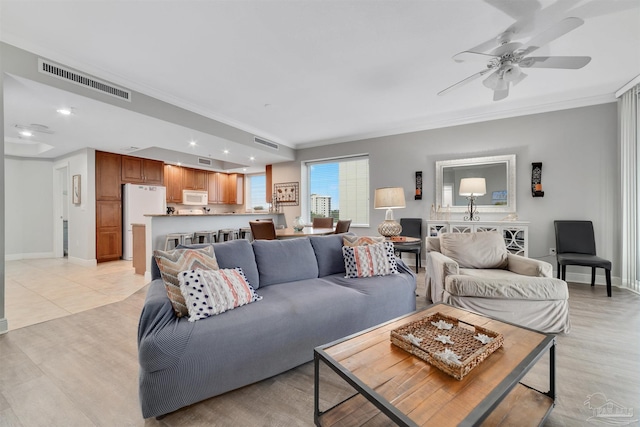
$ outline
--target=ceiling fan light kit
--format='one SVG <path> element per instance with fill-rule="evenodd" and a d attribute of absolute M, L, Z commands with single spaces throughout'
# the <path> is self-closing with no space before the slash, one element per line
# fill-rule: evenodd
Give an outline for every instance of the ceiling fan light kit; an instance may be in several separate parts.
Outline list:
<path fill-rule="evenodd" d="M 575 69 L 583 68 L 592 60 L 588 56 L 549 56 L 533 57 L 527 56 L 541 47 L 580 26 L 585 22 L 581 19 L 576 17 L 570 17 L 562 20 L 553 26 L 530 39 L 527 44 L 516 42 L 510 40 L 514 33 L 510 31 L 504 32 L 496 38 L 500 45 L 489 53 L 474 51 L 464 51 L 453 56 L 453 60 L 457 62 L 476 61 L 487 61 L 485 70 L 480 71 L 441 91 L 437 95 L 443 95 L 478 78 L 490 73 L 492 73 L 482 81 L 484 86 L 494 91 L 493 101 L 497 101 L 506 98 L 509 94 L 510 85 L 516 85 L 528 76 L 521 68 Z"/>

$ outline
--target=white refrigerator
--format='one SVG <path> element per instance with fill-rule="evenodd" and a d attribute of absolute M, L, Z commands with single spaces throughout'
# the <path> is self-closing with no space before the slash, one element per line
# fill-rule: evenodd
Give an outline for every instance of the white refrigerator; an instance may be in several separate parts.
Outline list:
<path fill-rule="evenodd" d="M 132 259 L 133 246 L 132 237 L 132 224 L 146 224 L 145 214 L 166 214 L 166 188 L 163 186 L 153 186 L 133 184 L 124 184 L 123 189 L 123 259 L 128 260 Z"/>

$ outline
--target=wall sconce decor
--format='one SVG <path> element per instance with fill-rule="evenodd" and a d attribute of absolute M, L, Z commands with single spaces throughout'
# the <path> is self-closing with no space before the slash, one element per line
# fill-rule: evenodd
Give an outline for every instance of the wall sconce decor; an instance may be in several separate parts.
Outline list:
<path fill-rule="evenodd" d="M 532 164 L 532 176 L 531 181 L 532 197 L 544 197 L 544 191 L 542 191 L 541 175 L 542 169 L 542 162 L 536 162 Z"/>
<path fill-rule="evenodd" d="M 417 171 L 416 173 L 415 171 L 416 181 L 415 200 L 421 200 L 422 198 L 422 171 Z"/>
<path fill-rule="evenodd" d="M 477 208 L 475 204 L 475 200 L 477 196 L 481 196 L 486 194 L 486 182 L 485 178 L 464 178 L 460 180 L 459 195 L 463 196 L 467 196 L 468 201 L 469 201 L 467 214 L 464 218 L 465 221 L 477 221 L 480 219 L 477 213 Z"/>

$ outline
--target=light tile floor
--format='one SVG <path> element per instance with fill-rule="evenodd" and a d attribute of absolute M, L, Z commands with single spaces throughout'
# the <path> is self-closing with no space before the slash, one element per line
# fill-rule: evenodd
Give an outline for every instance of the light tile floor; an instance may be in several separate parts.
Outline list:
<path fill-rule="evenodd" d="M 32 259 L 5 262 L 5 308 L 9 331 L 123 300 L 146 285 L 144 275 L 135 275 L 131 261 L 116 261 L 103 263 L 90 267 L 82 266 L 68 262 L 66 258 Z"/>

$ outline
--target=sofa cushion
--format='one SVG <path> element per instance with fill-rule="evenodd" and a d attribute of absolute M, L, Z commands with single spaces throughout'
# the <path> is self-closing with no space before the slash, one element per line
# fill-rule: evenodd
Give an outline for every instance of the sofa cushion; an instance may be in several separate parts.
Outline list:
<path fill-rule="evenodd" d="M 342 250 L 344 259 L 346 278 L 382 276 L 398 273 L 394 251 L 394 245 L 390 242 L 383 242 L 381 243 L 371 244 L 353 247 L 349 246 L 343 246 Z"/>
<path fill-rule="evenodd" d="M 449 294 L 462 297 L 476 297 L 494 299 L 537 300 L 568 300 L 568 288 L 566 282 L 559 279 L 551 278 L 522 276 L 506 271 L 489 272 L 485 271 L 486 275 L 478 274 L 472 276 L 461 270 L 462 274 L 449 276 L 445 279 L 445 289 Z"/>
<path fill-rule="evenodd" d="M 493 231 L 485 231 L 487 232 L 465 233 L 443 233 L 440 237 L 440 245 L 442 254 L 456 261 L 462 268 L 491 269 L 497 268 L 502 269 L 507 268 L 508 262 L 508 252 L 503 238 L 500 233 Z"/>
<path fill-rule="evenodd" d="M 262 299 L 249 284 L 241 268 L 214 270 L 197 269 L 180 272 L 178 276 L 181 291 L 185 300 L 188 310 L 190 323 L 213 315 L 217 315 L 227 311 Z"/>
<path fill-rule="evenodd" d="M 322 277 L 334 274 L 346 272 L 342 253 L 343 239 L 343 235 L 337 234 L 338 235 L 316 236 L 311 236 L 309 239 L 314 251 L 318 266 L 318 276 Z"/>
<path fill-rule="evenodd" d="M 274 284 L 290 282 L 318 277 L 318 266 L 313 248 L 308 238 L 295 238 L 283 240 L 255 240 L 252 244 L 259 273 L 260 286 L 262 287 Z"/>
<path fill-rule="evenodd" d="M 219 267 L 227 269 L 239 267 L 242 268 L 243 272 L 249 283 L 254 289 L 258 289 L 260 284 L 258 269 L 255 259 L 254 253 L 250 242 L 245 239 L 238 239 L 225 242 L 216 243 L 212 244 L 208 243 L 189 245 L 181 245 L 177 248 L 199 248 L 213 246 L 215 254 Z"/>
<path fill-rule="evenodd" d="M 357 236 L 343 236 L 343 245 L 345 246 L 352 247 L 368 245 L 372 244 L 385 242 L 385 237 L 381 236 Z"/>
<path fill-rule="evenodd" d="M 212 246 L 208 246 L 200 249 L 177 249 L 170 251 L 166 251 L 154 250 L 154 256 L 159 268 L 169 298 L 175 313 L 179 317 L 185 316 L 189 314 L 180 287 L 178 276 L 180 272 L 198 268 L 216 270 L 219 268 Z"/>

